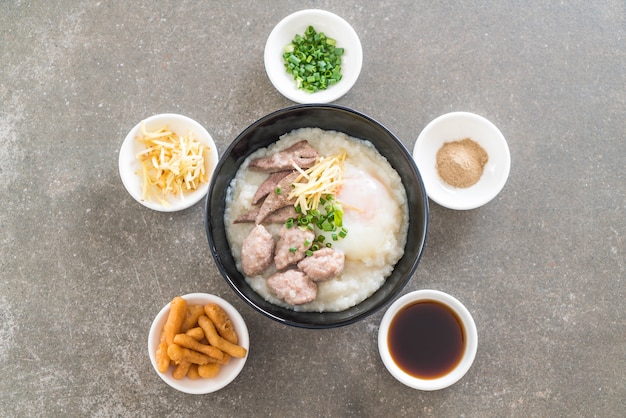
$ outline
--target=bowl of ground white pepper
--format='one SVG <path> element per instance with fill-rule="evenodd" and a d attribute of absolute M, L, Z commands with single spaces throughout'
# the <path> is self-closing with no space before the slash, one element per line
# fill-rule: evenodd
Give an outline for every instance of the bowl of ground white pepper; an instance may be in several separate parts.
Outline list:
<path fill-rule="evenodd" d="M 484 117 L 468 112 L 452 112 L 441 116 L 430 122 L 422 131 L 418 137 L 413 150 L 413 156 L 422 176 L 426 191 L 430 199 L 440 205 L 450 209 L 461 210 L 475 209 L 488 203 L 500 193 L 506 183 L 510 170 L 510 152 L 505 137 L 495 125 Z"/>

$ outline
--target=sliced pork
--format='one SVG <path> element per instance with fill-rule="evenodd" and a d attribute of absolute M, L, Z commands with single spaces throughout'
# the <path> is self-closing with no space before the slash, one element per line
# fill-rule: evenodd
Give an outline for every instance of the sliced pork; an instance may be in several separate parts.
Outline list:
<path fill-rule="evenodd" d="M 270 174 L 264 182 L 260 185 L 252 199 L 252 204 L 256 205 L 272 191 L 276 190 L 276 188 L 281 180 L 288 175 L 294 171 L 292 170 L 286 170 Z"/>
<path fill-rule="evenodd" d="M 284 150 L 275 153 L 269 156 L 255 159 L 250 162 L 249 167 L 254 170 L 271 173 L 274 172 L 293 169 L 292 161 L 297 164 L 300 168 L 309 168 L 314 165 L 319 155 L 317 150 L 310 145 L 306 140 L 298 142 Z"/>
<path fill-rule="evenodd" d="M 258 215 L 259 209 L 260 208 L 256 207 L 252 209 L 239 215 L 239 216 L 232 222 L 236 224 L 239 223 L 253 223 Z"/>
<path fill-rule="evenodd" d="M 263 221 L 264 224 L 269 224 L 284 223 L 290 218 L 296 219 L 298 215 L 294 207 L 295 206 L 290 205 L 277 210 L 269 214 Z M 251 223 L 255 222 L 260 210 L 258 207 L 242 214 L 236 218 L 233 222 L 236 223 Z"/>
<path fill-rule="evenodd" d="M 263 223 L 267 216 L 277 210 L 290 205 L 294 205 L 295 199 L 289 199 L 289 195 L 292 189 L 292 185 L 299 174 L 297 171 L 295 171 L 281 179 L 273 190 L 271 190 L 261 205 L 259 212 L 255 221 L 258 224 Z"/>

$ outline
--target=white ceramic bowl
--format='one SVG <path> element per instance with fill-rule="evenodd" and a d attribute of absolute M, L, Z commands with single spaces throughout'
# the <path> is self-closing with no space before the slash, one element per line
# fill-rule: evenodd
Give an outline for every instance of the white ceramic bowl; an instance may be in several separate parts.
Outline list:
<path fill-rule="evenodd" d="M 171 212 L 183 210 L 195 204 L 205 196 L 208 190 L 212 174 L 219 159 L 217 148 L 211 136 L 203 126 L 191 118 L 182 115 L 169 113 L 151 116 L 143 121 L 147 130 L 156 130 L 166 125 L 179 136 L 183 136 L 192 131 L 196 139 L 209 147 L 209 157 L 205 164 L 209 179 L 197 189 L 191 192 L 187 192 L 175 197 L 170 197 L 168 201 L 169 205 L 165 205 L 155 200 L 142 200 L 142 191 L 141 165 L 135 156 L 145 147 L 134 138 L 141 134 L 141 122 L 131 129 L 122 144 L 119 155 L 119 170 L 122 181 L 127 191 L 136 201 L 153 210 L 164 212 Z"/>
<path fill-rule="evenodd" d="M 265 69 L 269 79 L 276 89 L 287 98 L 297 103 L 330 103 L 345 95 L 355 84 L 361 71 L 363 56 L 361 44 L 357 34 L 350 24 L 340 17 L 330 12 L 316 9 L 308 9 L 296 12 L 282 19 L 271 32 L 266 42 L 264 54 Z M 287 72 L 284 66 L 283 56 L 284 48 L 292 41 L 296 34 L 303 35 L 308 26 L 313 26 L 318 33 L 322 32 L 328 37 L 335 38 L 337 47 L 344 47 L 344 53 L 342 60 L 342 80 L 324 90 L 313 93 L 307 93 L 297 88 L 292 75 Z"/>
<path fill-rule="evenodd" d="M 247 357 L 241 358 L 231 358 L 228 364 L 222 366 L 217 376 L 213 378 L 201 378 L 193 380 L 186 377 L 179 380 L 172 378 L 173 366 L 165 373 L 159 372 L 156 364 L 155 353 L 160 341 L 160 336 L 169 312 L 170 302 L 156 315 L 149 332 L 148 345 L 149 357 L 154 368 L 159 377 L 170 386 L 180 391 L 191 394 L 204 394 L 218 391 L 230 383 L 239 375 L 245 364 Z M 248 329 L 244 320 L 238 311 L 229 303 L 218 296 L 202 293 L 194 293 L 181 296 L 190 304 L 197 304 L 204 305 L 208 303 L 216 303 L 227 313 L 238 336 L 238 344 L 245 348 L 249 352 L 250 346 Z"/>
<path fill-rule="evenodd" d="M 479 207 L 487 203 L 497 196 L 504 186 L 509 174 L 511 161 L 509 149 L 505 138 L 496 126 L 484 117 L 469 112 L 453 112 L 441 116 L 435 119 L 424 128 L 418 137 L 413 149 L 413 157 L 421 173 L 428 196 L 437 203 L 447 208 L 459 210 L 467 210 Z M 487 153 L 489 158 L 479 182 L 467 188 L 456 188 L 445 183 L 437 173 L 436 164 L 436 154 L 445 142 L 460 140 L 466 138 L 470 138 L 479 144 Z"/>
<path fill-rule="evenodd" d="M 387 310 L 380 324 L 378 338 L 378 347 L 381 358 L 388 371 L 399 381 L 409 387 L 426 391 L 431 391 L 446 388 L 460 380 L 470 368 L 476 356 L 478 340 L 476 325 L 470 313 L 463 304 L 449 294 L 435 290 L 419 290 L 407 294 L 396 300 Z M 399 367 L 391 355 L 388 342 L 389 330 L 391 322 L 397 313 L 405 307 L 421 301 L 434 301 L 444 304 L 453 310 L 462 322 L 465 333 L 465 349 L 460 361 L 452 371 L 441 377 L 430 379 L 423 379 L 412 376 Z"/>

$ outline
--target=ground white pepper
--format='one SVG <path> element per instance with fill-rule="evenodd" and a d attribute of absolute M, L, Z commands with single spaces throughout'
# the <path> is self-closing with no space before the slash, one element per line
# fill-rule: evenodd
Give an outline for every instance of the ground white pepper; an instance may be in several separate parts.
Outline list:
<path fill-rule="evenodd" d="M 437 171 L 442 180 L 451 186 L 458 188 L 466 188 L 471 186 L 478 182 L 483 173 L 484 167 L 488 161 L 488 154 L 478 143 L 469 138 L 450 142 L 446 142 L 438 151 L 436 157 L 436 163 Z"/>

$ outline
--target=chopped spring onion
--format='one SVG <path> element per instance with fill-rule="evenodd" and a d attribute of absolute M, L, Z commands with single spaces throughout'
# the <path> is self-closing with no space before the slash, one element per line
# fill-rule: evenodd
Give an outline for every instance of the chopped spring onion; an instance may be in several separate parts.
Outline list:
<path fill-rule="evenodd" d="M 341 204 L 335 200 L 332 195 L 324 195 L 325 206 L 312 210 L 305 214 L 298 210 L 297 218 L 288 218 L 284 225 L 288 228 L 296 226 L 318 233 L 312 242 L 306 241 L 304 246 L 310 245 L 309 251 L 313 252 L 325 247 L 332 248 L 332 242 L 325 242 L 327 238 L 322 232 L 330 233 L 333 242 L 346 237 L 348 232 L 346 228 L 342 226 L 343 208 Z"/>
<path fill-rule="evenodd" d="M 297 88 L 309 93 L 313 93 L 326 89 L 331 85 L 340 81 L 342 77 L 341 70 L 341 59 L 345 49 L 336 46 L 336 40 L 328 37 L 322 32 L 317 32 L 312 26 L 308 26 L 303 36 L 297 34 L 289 45 L 285 47 L 283 55 L 284 65 L 287 72 L 293 76 Z"/>

